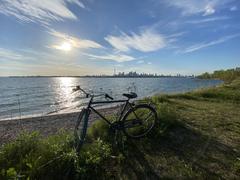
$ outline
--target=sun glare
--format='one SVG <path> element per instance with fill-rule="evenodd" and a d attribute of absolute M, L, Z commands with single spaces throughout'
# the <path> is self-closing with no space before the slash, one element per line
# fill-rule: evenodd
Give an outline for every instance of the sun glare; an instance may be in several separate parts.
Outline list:
<path fill-rule="evenodd" d="M 67 42 L 63 42 L 61 46 L 61 49 L 65 51 L 70 51 L 72 48 L 71 44 Z"/>
<path fill-rule="evenodd" d="M 58 49 L 64 51 L 69 51 L 73 48 L 72 47 L 71 43 L 67 42 L 63 42 L 61 45 L 57 46 L 56 45 L 56 49 Z"/>

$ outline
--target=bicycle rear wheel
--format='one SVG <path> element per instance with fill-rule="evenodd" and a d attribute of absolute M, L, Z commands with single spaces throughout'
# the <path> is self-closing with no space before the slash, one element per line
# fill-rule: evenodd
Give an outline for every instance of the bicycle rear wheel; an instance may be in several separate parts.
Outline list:
<path fill-rule="evenodd" d="M 88 123 L 89 112 L 90 111 L 84 108 L 80 113 L 78 117 L 78 119 L 76 123 L 74 131 L 75 141 L 75 147 L 77 152 L 79 152 L 80 149 L 84 142 L 86 136 Z"/>
<path fill-rule="evenodd" d="M 157 118 L 157 113 L 153 107 L 147 104 L 139 104 L 132 108 L 127 112 L 123 118 L 122 122 L 123 124 L 123 130 L 125 134 L 129 137 L 134 138 L 140 138 L 144 136 L 149 133 L 154 126 L 156 122 Z"/>

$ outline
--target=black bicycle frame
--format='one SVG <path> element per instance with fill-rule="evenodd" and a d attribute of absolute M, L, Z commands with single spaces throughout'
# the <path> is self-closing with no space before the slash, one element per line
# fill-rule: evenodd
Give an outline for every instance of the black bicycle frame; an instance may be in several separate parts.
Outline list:
<path fill-rule="evenodd" d="M 94 96 L 93 98 L 92 96 L 88 104 L 87 109 L 89 109 L 96 113 L 99 117 L 100 117 L 110 125 L 112 125 L 112 123 L 107 119 L 99 112 L 93 107 L 90 105 L 97 104 L 104 104 L 117 103 L 121 103 L 125 102 L 124 106 L 122 110 L 118 120 L 116 121 L 120 121 L 121 120 L 128 105 L 130 105 L 132 108 L 130 101 L 129 103 L 129 99 L 125 100 L 120 100 L 104 101 L 93 101 Z"/>

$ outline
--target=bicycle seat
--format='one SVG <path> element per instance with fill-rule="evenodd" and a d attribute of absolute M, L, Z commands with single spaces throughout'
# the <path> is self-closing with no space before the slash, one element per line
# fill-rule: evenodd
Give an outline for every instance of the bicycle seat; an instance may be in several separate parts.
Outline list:
<path fill-rule="evenodd" d="M 124 96 L 128 98 L 129 99 L 136 98 L 137 96 L 137 94 L 133 92 L 130 93 L 126 94 L 128 93 L 121 94 Z"/>

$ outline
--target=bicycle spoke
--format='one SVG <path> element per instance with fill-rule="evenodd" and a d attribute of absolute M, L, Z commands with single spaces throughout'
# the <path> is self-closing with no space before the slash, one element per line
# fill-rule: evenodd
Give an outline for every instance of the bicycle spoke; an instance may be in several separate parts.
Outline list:
<path fill-rule="evenodd" d="M 151 112 L 150 112 L 148 117 L 145 118 L 145 122 L 149 122 L 147 121 L 152 117 L 153 113 Z"/>
<path fill-rule="evenodd" d="M 151 130 L 155 123 L 155 121 L 157 116 L 156 112 L 153 108 L 148 105 L 140 105 L 130 110 L 126 115 L 124 121 L 124 129 L 125 133 L 131 137 L 141 137 L 143 136 Z"/>
<path fill-rule="evenodd" d="M 142 120 L 134 119 L 129 119 L 131 120 L 126 120 L 124 124 L 124 128 L 130 128 L 138 126 L 142 124 L 141 121 Z"/>

